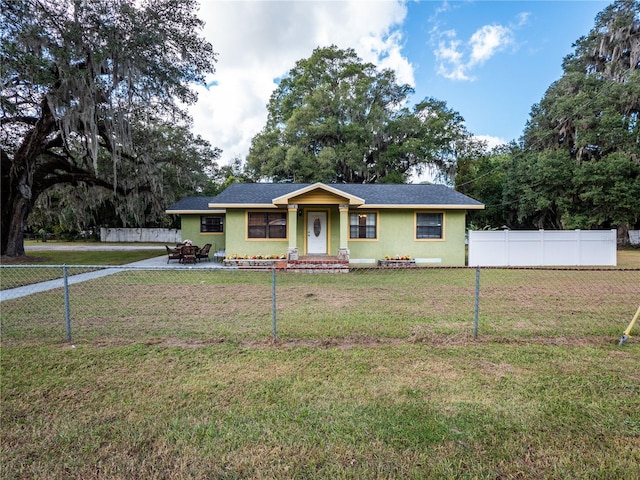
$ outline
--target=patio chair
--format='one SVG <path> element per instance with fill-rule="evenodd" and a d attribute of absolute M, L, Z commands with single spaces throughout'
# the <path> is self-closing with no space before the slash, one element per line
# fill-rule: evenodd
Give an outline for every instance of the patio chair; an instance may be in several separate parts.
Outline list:
<path fill-rule="evenodd" d="M 205 260 L 210 261 L 209 254 L 209 252 L 212 246 L 212 244 L 207 243 L 197 252 L 196 257 L 200 262 L 203 259 L 207 259 Z"/>
<path fill-rule="evenodd" d="M 171 247 L 165 245 L 167 250 L 168 257 L 167 262 L 168 263 L 172 260 L 177 260 L 181 261 L 181 254 L 180 249 L 174 248 L 169 248 Z"/>
<path fill-rule="evenodd" d="M 185 264 L 190 263 L 196 264 L 197 258 L 196 256 L 197 252 L 197 247 L 189 245 L 184 245 L 181 250 L 182 255 L 181 258 L 181 263 Z"/>

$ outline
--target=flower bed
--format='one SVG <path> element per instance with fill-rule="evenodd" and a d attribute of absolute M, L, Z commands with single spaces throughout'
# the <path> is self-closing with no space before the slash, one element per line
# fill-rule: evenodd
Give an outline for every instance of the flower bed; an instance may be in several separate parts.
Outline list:
<path fill-rule="evenodd" d="M 285 255 L 243 255 L 231 254 L 224 259 L 223 264 L 224 266 L 228 266 L 242 268 L 260 267 L 263 268 L 267 267 L 270 268 L 275 264 L 282 261 L 286 258 Z"/>
<path fill-rule="evenodd" d="M 240 258 L 236 259 L 226 259 L 222 262 L 224 266 L 247 267 L 270 267 L 277 263 L 283 261 L 280 259 L 249 259 Z"/>
<path fill-rule="evenodd" d="M 415 259 L 407 258 L 402 259 L 390 258 L 386 258 L 378 261 L 378 265 L 382 267 L 408 267 L 416 265 Z"/>

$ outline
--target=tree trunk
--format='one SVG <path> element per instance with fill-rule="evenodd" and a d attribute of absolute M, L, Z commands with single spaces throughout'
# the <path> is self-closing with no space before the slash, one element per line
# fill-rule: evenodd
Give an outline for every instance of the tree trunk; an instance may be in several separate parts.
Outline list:
<path fill-rule="evenodd" d="M 12 200 L 11 205 L 10 213 L 7 217 L 3 217 L 2 224 L 2 254 L 10 256 L 25 256 L 23 232 L 25 221 L 31 209 L 31 203 L 30 199 L 20 196 Z"/>
<path fill-rule="evenodd" d="M 629 242 L 629 225 L 627 224 L 621 224 L 617 226 L 617 245 L 620 246 L 626 246 Z"/>
<path fill-rule="evenodd" d="M 1 240 L 2 254 L 10 256 L 25 256 L 23 234 L 25 222 L 33 204 L 33 199 L 32 185 L 33 181 L 28 168 L 16 169 L 15 164 L 7 172 L 3 172 L 3 185 L 7 184 L 11 186 L 2 196 L 2 225 Z M 4 178 L 6 174 L 8 178 Z"/>
<path fill-rule="evenodd" d="M 34 191 L 34 175 L 37 160 L 46 147 L 47 140 L 56 127 L 56 123 L 45 98 L 41 105 L 41 114 L 40 118 L 26 135 L 23 142 L 12 160 L 3 154 L 2 159 L 2 204 L 0 208 L 2 215 L 0 236 L 1 240 L 1 254 L 11 256 L 24 256 L 24 224 L 39 193 Z"/>

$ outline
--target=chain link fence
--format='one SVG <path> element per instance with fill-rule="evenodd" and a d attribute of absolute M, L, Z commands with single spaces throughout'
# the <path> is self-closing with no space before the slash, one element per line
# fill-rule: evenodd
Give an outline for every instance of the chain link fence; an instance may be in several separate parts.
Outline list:
<path fill-rule="evenodd" d="M 347 273 L 295 273 L 283 271 L 248 271 L 243 269 L 164 267 L 44 266 L 0 265 L 2 344 L 11 346 L 73 343 L 114 345 L 139 343 L 190 346 L 224 342 L 236 344 L 271 342 L 324 345 L 408 341 L 432 344 L 478 341 L 598 344 L 616 342 L 640 305 L 640 269 L 462 268 L 353 268 Z"/>

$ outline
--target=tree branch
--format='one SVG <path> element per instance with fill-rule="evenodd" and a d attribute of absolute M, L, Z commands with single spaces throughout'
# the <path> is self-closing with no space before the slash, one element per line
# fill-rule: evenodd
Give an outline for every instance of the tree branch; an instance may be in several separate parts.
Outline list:
<path fill-rule="evenodd" d="M 57 184 L 65 184 L 76 186 L 81 183 L 91 186 L 96 186 L 109 189 L 125 197 L 132 192 L 138 192 L 151 191 L 150 185 L 137 186 L 134 188 L 126 188 L 121 185 L 116 185 L 111 181 L 97 176 L 93 171 L 76 166 L 68 162 L 66 157 L 49 152 L 47 155 L 47 160 L 39 165 L 34 175 L 37 180 L 34 183 L 34 189 L 38 194 Z"/>
<path fill-rule="evenodd" d="M 5 125 L 19 123 L 25 123 L 34 126 L 38 121 L 40 117 L 28 116 L 19 115 L 2 119 L 2 124 Z"/>

